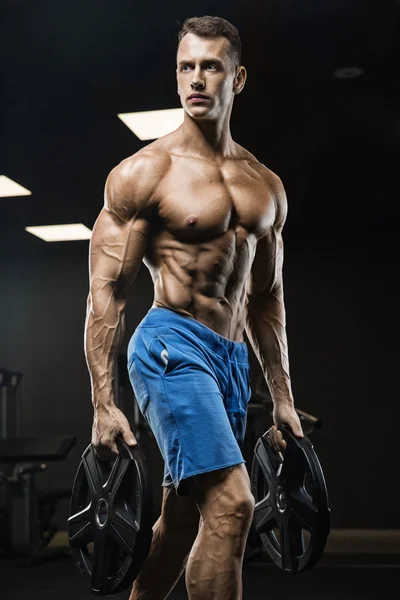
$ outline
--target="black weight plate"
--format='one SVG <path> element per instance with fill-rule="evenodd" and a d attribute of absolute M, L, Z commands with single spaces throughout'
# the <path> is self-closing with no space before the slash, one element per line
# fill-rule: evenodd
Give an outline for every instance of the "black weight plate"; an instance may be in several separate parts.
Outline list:
<path fill-rule="evenodd" d="M 270 446 L 264 434 L 258 441 L 255 447 L 251 473 L 252 491 L 256 502 L 254 514 L 254 527 L 259 534 L 264 548 L 274 563 L 282 570 L 293 574 L 314 567 L 323 553 L 330 528 L 330 512 L 326 484 L 320 463 L 311 443 L 306 436 L 302 439 L 296 438 L 289 430 L 281 429 L 287 445 L 282 462 Z"/>
<path fill-rule="evenodd" d="M 138 447 L 128 447 L 121 438 L 118 442 L 119 454 L 115 461 L 100 461 L 93 445 L 89 445 L 84 452 L 74 482 L 70 505 L 70 516 L 68 520 L 68 533 L 73 559 L 86 584 L 95 595 L 113 595 L 127 589 L 135 579 L 148 553 L 152 536 L 152 495 L 145 464 L 145 457 Z"/>

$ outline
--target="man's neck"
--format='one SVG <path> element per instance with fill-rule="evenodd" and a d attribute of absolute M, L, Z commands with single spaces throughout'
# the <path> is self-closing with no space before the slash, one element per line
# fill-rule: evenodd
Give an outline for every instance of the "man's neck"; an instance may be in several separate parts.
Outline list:
<path fill-rule="evenodd" d="M 214 159 L 219 157 L 223 158 L 234 154 L 234 149 L 235 145 L 230 132 L 228 115 L 223 121 L 199 120 L 192 119 L 185 111 L 184 117 L 184 121 L 178 131 L 180 131 L 180 144 L 184 152 Z"/>

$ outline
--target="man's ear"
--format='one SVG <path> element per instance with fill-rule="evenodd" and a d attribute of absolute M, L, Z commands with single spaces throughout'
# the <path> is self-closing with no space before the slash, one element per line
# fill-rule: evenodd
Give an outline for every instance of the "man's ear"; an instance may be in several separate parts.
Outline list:
<path fill-rule="evenodd" d="M 233 91 L 235 94 L 239 94 L 242 90 L 245 84 L 247 77 L 247 72 L 244 66 L 240 66 L 236 68 L 236 72 L 234 82 Z"/>

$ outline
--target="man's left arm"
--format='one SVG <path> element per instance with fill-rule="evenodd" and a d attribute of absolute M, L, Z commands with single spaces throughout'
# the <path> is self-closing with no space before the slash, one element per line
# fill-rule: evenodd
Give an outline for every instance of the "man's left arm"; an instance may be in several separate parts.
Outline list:
<path fill-rule="evenodd" d="M 276 428 L 282 425 L 290 427 L 295 434 L 302 438 L 303 433 L 298 416 L 295 410 L 289 370 L 289 363 L 282 273 L 283 265 L 283 249 L 282 230 L 287 216 L 287 201 L 282 182 L 276 176 L 272 189 L 276 208 L 275 221 L 270 231 L 258 241 L 250 278 L 247 297 L 246 332 L 266 380 L 274 406 L 273 412 L 274 424 L 270 431 L 270 442 L 278 451 L 285 447 L 281 432 Z"/>

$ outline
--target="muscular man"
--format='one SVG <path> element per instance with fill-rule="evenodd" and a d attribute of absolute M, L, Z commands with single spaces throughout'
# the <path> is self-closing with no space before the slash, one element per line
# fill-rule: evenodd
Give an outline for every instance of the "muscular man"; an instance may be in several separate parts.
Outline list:
<path fill-rule="evenodd" d="M 177 88 L 184 111 L 184 123 L 175 131 L 150 144 L 115 167 L 106 181 L 105 203 L 93 229 L 90 250 L 90 290 L 86 325 L 85 348 L 91 377 L 94 417 L 92 441 L 103 459 L 112 458 L 117 451 L 115 440 L 120 435 L 130 445 L 137 443 L 126 418 L 115 405 L 112 391 L 115 361 L 123 335 L 127 288 L 133 281 L 143 260 L 154 282 L 154 303 L 128 343 L 128 368 L 137 401 L 156 438 L 165 463 L 162 512 L 153 529 L 154 533 L 150 553 L 132 588 L 131 600 L 161 600 L 167 597 L 186 566 L 186 584 L 190 600 L 236 600 L 242 597 L 242 560 L 254 503 L 240 445 L 244 435 L 247 403 L 250 396 L 248 353 L 243 337 L 245 330 L 267 381 L 274 404 L 270 442 L 278 451 L 286 445 L 277 427 L 283 423 L 299 436 L 303 436 L 290 385 L 282 278 L 283 251 L 281 234 L 287 211 L 285 192 L 279 178 L 232 139 L 229 124 L 234 98 L 245 86 L 246 70 L 241 64 L 241 42 L 235 26 L 218 17 L 187 18 L 180 32 L 177 59 Z"/>

